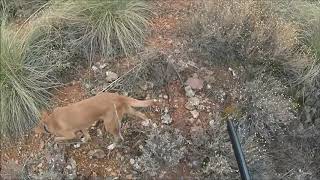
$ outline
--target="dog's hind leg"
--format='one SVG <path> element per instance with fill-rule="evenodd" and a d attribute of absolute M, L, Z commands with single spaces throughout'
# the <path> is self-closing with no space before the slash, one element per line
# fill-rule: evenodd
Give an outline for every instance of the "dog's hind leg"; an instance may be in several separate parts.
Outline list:
<path fill-rule="evenodd" d="M 144 120 L 148 120 L 147 116 L 141 112 L 137 111 L 134 109 L 130 107 L 128 111 L 128 114 L 139 117 L 140 118 Z"/>
<path fill-rule="evenodd" d="M 83 129 L 82 131 L 84 136 L 84 142 L 87 142 L 91 140 L 91 137 L 87 129 Z"/>
<path fill-rule="evenodd" d="M 107 118 L 109 119 L 104 119 L 104 124 L 106 131 L 107 131 L 112 134 L 114 138 L 114 142 L 118 143 L 120 140 L 124 140 L 121 134 L 121 125 L 118 121 L 117 119 L 113 118 Z"/>

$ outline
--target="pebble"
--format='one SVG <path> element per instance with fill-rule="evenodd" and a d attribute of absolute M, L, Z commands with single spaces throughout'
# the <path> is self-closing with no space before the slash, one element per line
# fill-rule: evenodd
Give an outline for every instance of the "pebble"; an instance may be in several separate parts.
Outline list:
<path fill-rule="evenodd" d="M 101 69 L 103 69 L 107 66 L 105 62 L 104 64 L 102 64 L 98 67 Z"/>
<path fill-rule="evenodd" d="M 80 143 L 76 143 L 75 145 L 74 143 L 74 148 L 79 148 L 80 147 Z"/>
<path fill-rule="evenodd" d="M 210 120 L 209 123 L 210 127 L 213 128 L 214 128 L 214 120 Z"/>
<path fill-rule="evenodd" d="M 142 121 L 142 123 L 141 124 L 146 127 L 150 125 L 150 120 L 149 119 Z"/>
<path fill-rule="evenodd" d="M 190 111 L 194 119 L 197 119 L 199 116 L 199 112 L 195 110 L 191 111 Z"/>
<path fill-rule="evenodd" d="M 168 95 L 163 95 L 163 99 L 168 99 Z"/>
<path fill-rule="evenodd" d="M 195 93 L 190 86 L 187 86 L 183 89 L 185 89 L 185 92 L 187 97 L 191 97 L 195 96 Z"/>
<path fill-rule="evenodd" d="M 100 149 L 96 149 L 94 150 L 90 150 L 88 153 L 88 155 L 90 159 L 93 158 L 101 159 L 105 157 L 106 155 L 104 151 Z"/>
<path fill-rule="evenodd" d="M 111 82 L 117 79 L 118 79 L 118 75 L 115 73 L 111 71 L 106 71 L 106 80 L 107 82 Z"/>
<path fill-rule="evenodd" d="M 92 69 L 95 73 L 98 69 L 94 64 L 92 67 Z"/>
<path fill-rule="evenodd" d="M 167 125 L 172 123 L 172 119 L 170 115 L 170 114 L 167 113 L 163 115 L 162 114 L 161 119 L 163 124 L 167 124 Z"/>
<path fill-rule="evenodd" d="M 135 160 L 131 158 L 130 160 L 130 164 L 133 165 L 135 162 Z"/>
<path fill-rule="evenodd" d="M 193 78 L 189 78 L 186 83 L 188 85 L 193 89 L 196 89 L 201 90 L 203 87 L 204 81 L 198 78 L 192 77 Z"/>

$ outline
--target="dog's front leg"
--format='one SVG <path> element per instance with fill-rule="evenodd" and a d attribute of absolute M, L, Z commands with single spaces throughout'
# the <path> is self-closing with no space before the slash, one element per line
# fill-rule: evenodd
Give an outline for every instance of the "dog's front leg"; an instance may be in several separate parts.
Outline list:
<path fill-rule="evenodd" d="M 60 137 L 55 137 L 54 140 L 56 142 L 60 142 L 72 139 L 74 139 L 76 136 L 74 132 L 65 132 L 60 134 L 64 135 Z"/>

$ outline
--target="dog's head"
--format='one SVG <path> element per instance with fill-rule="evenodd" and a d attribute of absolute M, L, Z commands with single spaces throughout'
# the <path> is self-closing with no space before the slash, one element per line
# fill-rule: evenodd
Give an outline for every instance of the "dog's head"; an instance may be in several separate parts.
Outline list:
<path fill-rule="evenodd" d="M 48 129 L 47 123 L 49 116 L 48 112 L 44 111 L 46 112 L 42 112 L 40 120 L 38 124 L 34 129 L 34 131 L 36 134 L 40 134 L 40 135 L 45 133 L 50 134 L 50 133 Z"/>

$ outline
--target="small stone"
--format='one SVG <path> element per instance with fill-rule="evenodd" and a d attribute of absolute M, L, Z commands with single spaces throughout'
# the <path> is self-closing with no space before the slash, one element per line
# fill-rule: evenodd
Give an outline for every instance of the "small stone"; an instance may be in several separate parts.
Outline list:
<path fill-rule="evenodd" d="M 190 86 L 186 86 L 185 88 L 185 92 L 187 97 L 191 97 L 195 96 L 195 94 L 191 87 Z"/>
<path fill-rule="evenodd" d="M 91 85 L 87 83 L 84 84 L 84 85 L 86 89 L 90 89 L 91 87 Z"/>
<path fill-rule="evenodd" d="M 131 158 L 130 160 L 130 164 L 133 165 L 135 162 L 135 160 Z"/>
<path fill-rule="evenodd" d="M 167 113 L 163 115 L 162 114 L 161 119 L 163 124 L 167 124 L 167 125 L 172 123 L 172 117 L 171 119 L 170 114 Z"/>
<path fill-rule="evenodd" d="M 74 148 L 79 148 L 80 147 L 80 143 L 76 143 L 75 145 L 74 143 Z"/>
<path fill-rule="evenodd" d="M 232 74 L 232 75 L 235 79 L 237 76 L 235 72 L 232 68 L 229 67 L 228 69 Z"/>
<path fill-rule="evenodd" d="M 203 87 L 203 82 L 204 84 L 203 80 L 200 80 L 202 79 L 191 77 L 193 78 L 188 78 L 187 82 L 185 83 L 188 85 L 193 89 L 196 89 L 201 90 Z"/>
<path fill-rule="evenodd" d="M 98 67 L 101 69 L 103 69 L 107 66 L 105 62 L 104 64 L 102 64 Z"/>
<path fill-rule="evenodd" d="M 207 89 L 211 89 L 212 88 L 210 84 L 207 84 L 206 87 Z"/>
<path fill-rule="evenodd" d="M 214 120 L 210 120 L 209 123 L 210 127 L 213 128 L 214 128 Z"/>
<path fill-rule="evenodd" d="M 168 99 L 168 95 L 163 95 L 164 100 L 165 99 Z"/>
<path fill-rule="evenodd" d="M 107 148 L 108 150 L 112 150 L 117 146 L 115 145 L 117 144 L 114 143 L 110 144 Z"/>
<path fill-rule="evenodd" d="M 185 109 L 192 110 L 196 107 L 194 106 L 198 106 L 200 103 L 200 99 L 196 97 L 192 97 L 188 99 L 188 101 L 185 106 L 187 108 Z"/>
<path fill-rule="evenodd" d="M 152 126 L 153 128 L 157 128 L 159 126 L 155 123 L 153 123 Z"/>
<path fill-rule="evenodd" d="M 66 169 L 71 170 L 72 168 L 72 166 L 71 165 L 67 165 L 66 168 Z"/>
<path fill-rule="evenodd" d="M 150 120 L 148 119 L 143 121 L 142 120 L 142 125 L 146 127 L 150 125 Z"/>
<path fill-rule="evenodd" d="M 195 110 L 191 111 L 190 111 L 193 117 L 193 118 L 197 119 L 199 116 L 199 112 Z"/>
<path fill-rule="evenodd" d="M 126 174 L 126 179 L 130 179 L 129 180 L 133 179 L 133 175 L 131 174 L 127 175 Z"/>
<path fill-rule="evenodd" d="M 200 103 L 200 99 L 196 97 L 191 97 L 193 98 L 189 98 L 189 100 L 190 104 L 194 106 L 198 106 Z"/>
<path fill-rule="evenodd" d="M 95 73 L 98 69 L 94 64 L 92 67 L 92 69 Z"/>
<path fill-rule="evenodd" d="M 89 158 L 94 158 L 101 159 L 105 157 L 106 155 L 104 151 L 100 149 L 96 149 L 94 150 L 90 150 L 88 153 Z"/>
<path fill-rule="evenodd" d="M 194 109 L 194 105 L 193 107 L 190 103 L 186 103 L 185 106 L 185 108 L 189 110 L 193 110 Z"/>
<path fill-rule="evenodd" d="M 111 82 L 117 79 L 118 79 L 118 75 L 115 73 L 111 71 L 107 71 L 106 74 L 106 80 L 107 82 Z"/>

